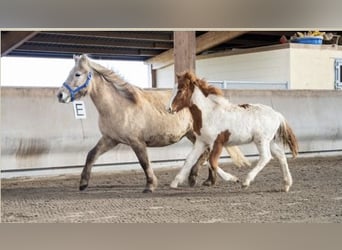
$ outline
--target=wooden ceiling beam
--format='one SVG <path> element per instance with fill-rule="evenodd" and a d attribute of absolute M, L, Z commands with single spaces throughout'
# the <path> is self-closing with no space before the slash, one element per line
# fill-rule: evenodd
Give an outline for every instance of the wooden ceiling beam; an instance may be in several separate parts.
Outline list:
<path fill-rule="evenodd" d="M 62 46 L 54 45 L 45 45 L 41 44 L 37 46 L 33 44 L 25 44 L 16 50 L 17 53 L 25 53 L 28 51 L 32 52 L 36 52 L 63 53 L 72 53 L 81 54 L 83 53 L 90 54 L 94 53 L 95 54 L 122 55 L 143 56 L 153 56 L 157 55 L 161 52 L 157 50 L 145 49 L 136 49 L 116 48 L 90 47 L 86 46 L 80 47 L 68 47 L 66 48 Z"/>
<path fill-rule="evenodd" d="M 208 49 L 216 46 L 224 42 L 226 42 L 244 34 L 248 31 L 211 31 L 201 35 L 196 38 L 196 54 Z M 145 61 L 146 64 L 151 64 L 153 70 L 158 69 L 170 65 L 174 62 L 174 48 L 164 52 L 152 58 Z"/>
<path fill-rule="evenodd" d="M 95 38 L 93 37 L 103 38 L 124 39 L 139 40 L 154 41 L 173 42 L 173 34 L 169 32 L 137 31 L 44 31 L 43 34 L 58 35 L 64 35 L 80 37 L 90 37 Z"/>
<path fill-rule="evenodd" d="M 2 32 L 1 35 L 1 56 L 4 56 L 10 53 L 11 51 L 20 46 L 25 42 L 40 32 L 34 31 L 18 31 L 12 32 L 14 31 L 9 31 L 7 32 Z"/>
<path fill-rule="evenodd" d="M 204 34 L 200 36 L 196 39 L 196 52 L 197 54 L 205 50 L 209 49 L 218 45 L 225 42 L 229 41 L 246 33 L 248 32 L 244 31 L 212 31 Z"/>
<path fill-rule="evenodd" d="M 130 48 L 153 49 L 169 49 L 173 47 L 172 43 L 167 42 L 141 41 L 129 39 L 109 39 L 104 38 L 100 39 L 101 38 L 93 39 L 92 38 L 86 39 L 80 39 L 74 36 L 70 36 L 58 35 L 60 36 L 53 35 L 49 35 L 45 34 L 43 35 L 38 35 L 33 38 L 28 42 L 31 44 L 51 44 L 67 46 L 86 46 L 116 48 Z"/>

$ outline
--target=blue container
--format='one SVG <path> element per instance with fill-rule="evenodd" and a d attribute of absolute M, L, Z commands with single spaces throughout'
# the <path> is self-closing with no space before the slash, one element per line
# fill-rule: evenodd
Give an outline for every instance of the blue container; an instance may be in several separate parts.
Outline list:
<path fill-rule="evenodd" d="M 323 38 L 321 37 L 300 37 L 302 38 L 297 38 L 291 41 L 291 42 L 305 44 L 322 44 L 323 42 Z"/>

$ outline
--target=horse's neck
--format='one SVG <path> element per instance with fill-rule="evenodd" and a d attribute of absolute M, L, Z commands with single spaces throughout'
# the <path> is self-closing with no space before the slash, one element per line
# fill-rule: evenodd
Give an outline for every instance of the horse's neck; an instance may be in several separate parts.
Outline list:
<path fill-rule="evenodd" d="M 223 107 L 229 105 L 229 104 L 228 100 L 224 99 L 223 97 L 211 94 L 207 96 L 205 96 L 201 90 L 196 86 L 193 93 L 191 100 L 193 104 L 194 104 L 201 110 L 203 115 L 210 114 L 213 110 L 215 108 L 219 105 Z"/>
<path fill-rule="evenodd" d="M 111 110 L 116 107 L 120 107 L 120 100 L 123 98 L 119 96 L 119 95 L 109 83 L 105 81 L 100 77 L 96 76 L 93 81 L 91 90 L 89 94 L 91 98 L 99 113 L 104 113 L 108 112 L 108 109 Z"/>
<path fill-rule="evenodd" d="M 229 100 L 222 96 L 216 95 L 209 95 L 208 98 L 212 100 L 215 103 L 223 107 L 227 107 L 232 105 L 229 101 Z"/>

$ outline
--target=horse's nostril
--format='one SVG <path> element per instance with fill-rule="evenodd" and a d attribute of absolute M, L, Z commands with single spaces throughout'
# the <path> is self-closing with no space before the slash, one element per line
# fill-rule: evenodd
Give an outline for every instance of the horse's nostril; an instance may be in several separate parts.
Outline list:
<path fill-rule="evenodd" d="M 174 109 L 173 111 L 172 108 L 167 108 L 168 113 L 173 114 L 175 113 Z"/>

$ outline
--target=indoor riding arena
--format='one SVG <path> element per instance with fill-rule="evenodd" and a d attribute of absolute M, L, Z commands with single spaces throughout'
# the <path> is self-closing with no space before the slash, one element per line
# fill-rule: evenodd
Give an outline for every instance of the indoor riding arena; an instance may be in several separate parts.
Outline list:
<path fill-rule="evenodd" d="M 72 63 L 68 71 L 59 72 L 52 66 L 50 76 L 61 74 L 63 79 L 58 86 L 11 86 L 1 83 L 1 223 L 83 223 L 87 222 L 118 223 L 342 223 L 342 62 L 341 31 L 217 31 L 42 31 L 1 31 L 1 59 L 17 57 L 56 59 L 64 59 Z M 291 128 L 298 144 L 298 156 L 293 158 L 288 145 L 279 144 L 285 149 L 287 163 L 293 183 L 288 192 L 284 192 L 284 170 L 274 156 L 247 187 L 243 185 L 253 168 L 261 162 L 258 147 L 253 143 L 237 145 L 235 149 L 250 165 L 237 166 L 234 154 L 229 150 L 222 150 L 218 164 L 223 171 L 237 177 L 239 181 L 226 181 L 218 174 L 216 183 L 205 181 L 214 176 L 212 160 L 198 161 L 198 175 L 190 175 L 197 180 L 188 182 L 188 178 L 176 188 L 170 186 L 186 162 L 195 155 L 192 142 L 205 132 L 202 126 L 208 123 L 198 106 L 195 113 L 192 109 L 171 113 L 167 110 L 178 73 L 190 71 L 221 91 L 212 91 L 205 97 L 215 99 L 213 92 L 222 93 L 225 98 L 245 112 L 253 104 L 267 105 L 281 114 Z M 113 75 L 121 71 L 107 67 L 106 71 L 98 64 L 103 60 L 144 61 L 149 84 L 141 86 Z M 242 132 L 229 136 L 223 143 L 242 139 Z M 247 126 L 242 115 L 235 118 L 242 130 Z M 209 159 L 213 156 L 219 137 L 210 146 Z M 30 71 L 34 75 L 41 74 L 37 68 Z M 251 136 L 249 141 L 258 142 L 257 136 Z M 180 116 L 182 111 L 189 116 Z M 212 127 L 218 124 L 211 120 Z"/>

